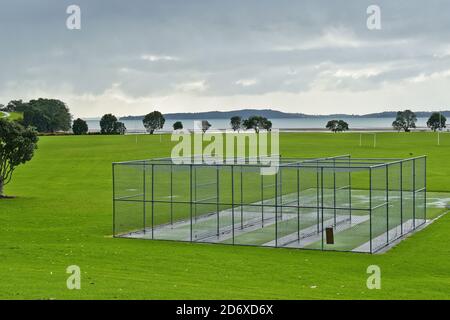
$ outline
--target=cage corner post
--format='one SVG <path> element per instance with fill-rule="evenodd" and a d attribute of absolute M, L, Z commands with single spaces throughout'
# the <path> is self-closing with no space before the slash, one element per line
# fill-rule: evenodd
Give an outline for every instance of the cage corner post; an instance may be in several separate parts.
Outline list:
<path fill-rule="evenodd" d="M 371 254 L 373 253 L 373 249 L 372 230 L 372 224 L 373 216 L 372 218 L 373 213 L 372 206 L 372 198 L 373 194 L 372 189 L 372 167 L 370 167 L 369 170 L 369 243 L 369 249 Z"/>
<path fill-rule="evenodd" d="M 325 248 L 324 247 L 324 179 L 323 175 L 324 171 L 324 167 L 322 166 L 320 169 L 320 209 L 321 215 L 320 219 L 321 239 L 321 246 L 322 252 Z"/>
<path fill-rule="evenodd" d="M 143 190 L 143 195 L 142 193 L 143 199 L 143 209 L 142 207 L 143 213 L 143 233 L 145 238 L 146 232 L 146 171 L 145 162 L 143 162 L 142 165 L 142 170 L 143 186 L 142 184 Z M 152 230 L 153 228 L 153 223 L 152 225 Z M 153 235 L 152 238 L 153 240 Z"/>
<path fill-rule="evenodd" d="M 231 218 L 232 220 L 231 224 L 232 238 L 232 243 L 234 246 L 235 242 L 235 218 L 234 220 L 235 214 L 235 207 L 234 209 L 235 204 L 235 200 L 234 183 L 234 165 L 235 164 L 231 165 L 231 201 L 232 199 L 231 208 L 232 214 Z"/>
<path fill-rule="evenodd" d="M 112 219 L 113 217 L 112 233 L 113 237 L 116 237 L 116 210 L 115 201 L 116 203 L 115 196 L 115 163 L 113 163 L 112 166 L 112 212 L 113 210 Z"/>
<path fill-rule="evenodd" d="M 192 218 L 193 214 L 193 183 L 192 179 L 193 174 L 192 161 L 191 164 L 189 166 L 189 176 L 190 176 L 189 180 L 190 188 L 189 186 L 190 194 L 190 202 L 189 200 L 190 208 L 190 242 L 194 241 L 193 240 L 193 222 Z"/>
<path fill-rule="evenodd" d="M 424 175 L 424 223 L 426 223 L 427 219 L 427 156 L 424 156 L 424 169 L 423 167 Z"/>
<path fill-rule="evenodd" d="M 416 161 L 415 157 L 412 161 L 412 171 L 413 177 L 412 175 L 413 184 L 412 188 L 413 194 L 412 192 L 413 200 L 413 230 L 417 229 L 416 228 Z"/>
<path fill-rule="evenodd" d="M 275 247 L 278 247 L 278 171 L 276 171 L 275 176 L 275 188 L 274 192 L 275 196 L 274 199 L 275 203 Z"/>

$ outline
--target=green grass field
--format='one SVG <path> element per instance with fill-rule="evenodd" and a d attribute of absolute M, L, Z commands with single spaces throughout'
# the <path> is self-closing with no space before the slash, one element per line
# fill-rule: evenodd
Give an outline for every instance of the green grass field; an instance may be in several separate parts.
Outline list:
<path fill-rule="evenodd" d="M 169 156 L 172 144 L 167 136 L 142 136 L 67 136 L 41 137 L 35 159 L 17 169 L 12 183 L 6 187 L 6 193 L 18 198 L 0 200 L 0 299 L 273 299 L 448 299 L 450 295 L 450 236 L 450 215 L 445 215 L 423 231 L 413 235 L 385 254 L 375 255 L 288 249 L 281 249 L 123 239 L 112 239 L 112 191 L 111 162 Z M 350 154 L 355 157 L 404 157 L 428 155 L 428 190 L 434 192 L 450 192 L 450 134 L 441 134 L 441 146 L 437 146 L 436 133 L 377 133 L 377 148 L 371 147 L 369 139 L 359 148 L 359 133 L 336 134 L 322 133 L 281 133 L 281 154 L 286 157 L 315 157 L 327 155 Z M 66 267 L 74 264 L 80 266 L 82 274 L 81 290 L 67 290 L 66 285 Z M 367 267 L 374 264 L 379 265 L 382 272 L 382 290 L 370 290 L 366 288 Z M 435 216 L 445 212 L 445 208 L 432 208 L 429 213 Z"/>
<path fill-rule="evenodd" d="M 21 120 L 23 117 L 23 113 L 19 112 L 10 112 L 8 116 L 7 117 L 8 120 Z M 3 112 L 0 112 L 0 118 L 2 118 L 6 116 L 7 115 Z"/>

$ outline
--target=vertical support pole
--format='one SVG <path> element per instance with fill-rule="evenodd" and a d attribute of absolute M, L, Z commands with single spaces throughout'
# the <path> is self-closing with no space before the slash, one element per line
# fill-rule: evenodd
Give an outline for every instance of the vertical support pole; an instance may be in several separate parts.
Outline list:
<path fill-rule="evenodd" d="M 351 166 L 351 161 L 349 156 L 349 162 L 348 185 L 348 194 L 349 208 L 349 212 L 350 224 L 352 221 L 352 191 L 351 174 L 352 171 Z"/>
<path fill-rule="evenodd" d="M 219 200 L 220 190 L 220 186 L 219 181 L 220 183 L 219 176 L 219 166 L 216 166 L 216 202 L 217 220 L 217 235 L 219 238 L 220 232 L 220 217 L 219 213 L 220 211 Z"/>
<path fill-rule="evenodd" d="M 116 222 L 115 224 L 116 216 L 116 210 L 115 201 L 116 203 L 115 196 L 115 165 L 113 162 L 112 167 L 112 185 L 113 183 L 112 189 L 113 201 L 112 205 L 113 213 L 113 224 L 112 228 L 113 236 L 114 238 L 116 234 Z"/>
<path fill-rule="evenodd" d="M 275 174 L 275 247 L 279 246 L 278 245 L 278 170 Z"/>
<path fill-rule="evenodd" d="M 319 168 L 318 163 L 317 161 L 316 172 L 316 196 L 317 214 L 317 234 L 319 234 L 320 230 L 320 187 L 319 172 Z"/>
<path fill-rule="evenodd" d="M 416 227 L 416 180 L 415 163 L 415 159 L 413 159 L 413 164 L 412 168 L 413 172 L 413 231 Z"/>
<path fill-rule="evenodd" d="M 283 188 L 282 179 L 282 166 L 279 167 L 280 175 L 280 179 L 279 177 L 280 183 L 279 191 L 280 197 L 280 218 L 282 221 L 283 215 L 283 201 L 282 199 L 283 195 L 282 186 Z"/>
<path fill-rule="evenodd" d="M 387 243 L 389 243 L 389 165 L 386 165 L 386 227 L 387 239 Z"/>
<path fill-rule="evenodd" d="M 324 169 L 325 168 L 321 167 L 321 246 L 323 251 L 324 249 L 324 220 L 323 222 L 324 218 L 323 216 L 324 214 L 324 195 L 323 180 L 324 182 L 323 175 Z"/>
<path fill-rule="evenodd" d="M 403 235 L 403 165 L 404 161 L 401 161 L 400 164 L 400 225 L 401 235 Z"/>
<path fill-rule="evenodd" d="M 263 180 L 264 175 L 260 172 L 261 180 L 261 216 L 262 228 L 264 228 L 264 178 Z"/>
<path fill-rule="evenodd" d="M 151 171 L 152 178 L 151 189 L 151 198 L 152 200 L 151 205 L 152 203 L 151 208 L 152 215 L 151 217 L 152 235 L 152 239 L 154 239 L 154 203 L 155 205 L 154 198 L 154 164 L 152 164 Z"/>
<path fill-rule="evenodd" d="M 143 180 L 143 230 L 144 236 L 146 233 L 146 170 L 145 163 L 144 161 L 142 166 Z M 152 223 L 152 227 L 153 229 L 153 225 Z"/>
<path fill-rule="evenodd" d="M 337 208 L 336 193 L 336 160 L 334 157 L 333 162 L 333 197 L 334 215 L 334 226 L 338 225 L 337 224 L 337 211 L 336 206 Z"/>
<path fill-rule="evenodd" d="M 192 243 L 193 239 L 193 218 L 192 220 L 193 214 L 193 167 L 191 163 L 190 165 L 190 189 L 189 187 L 190 191 L 190 240 Z"/>
<path fill-rule="evenodd" d="M 424 157 L 424 169 L 423 167 L 424 175 L 424 223 L 426 222 L 427 218 L 427 157 Z"/>
<path fill-rule="evenodd" d="M 370 184 L 369 191 L 369 228 L 370 246 L 370 253 L 373 253 L 372 233 L 372 168 L 369 168 L 369 186 Z"/>
<path fill-rule="evenodd" d="M 298 164 L 297 166 L 297 233 L 298 241 L 300 241 L 300 174 Z"/>
<path fill-rule="evenodd" d="M 232 186 L 231 184 L 232 198 L 232 243 L 234 246 L 235 242 L 234 229 L 235 229 L 234 220 L 234 163 L 231 167 L 231 180 Z"/>
<path fill-rule="evenodd" d="M 197 169 L 194 165 L 193 169 L 194 179 L 194 191 L 193 189 L 194 195 L 194 220 L 196 223 L 197 219 Z"/>
<path fill-rule="evenodd" d="M 240 169 L 240 225 L 241 231 L 243 228 L 243 167 L 241 164 Z"/>
<path fill-rule="evenodd" d="M 170 164 L 170 222 L 172 226 L 173 224 L 173 164 Z"/>

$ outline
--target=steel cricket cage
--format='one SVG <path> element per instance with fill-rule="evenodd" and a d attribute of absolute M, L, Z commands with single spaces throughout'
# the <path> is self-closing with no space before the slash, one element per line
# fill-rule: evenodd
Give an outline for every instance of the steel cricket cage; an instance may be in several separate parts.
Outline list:
<path fill-rule="evenodd" d="M 404 159 L 354 158 L 346 155 L 324 158 L 279 158 L 278 170 L 268 176 L 260 173 L 268 165 L 256 159 L 240 158 L 231 163 L 210 165 L 205 161 L 176 164 L 169 158 L 113 163 L 113 237 L 262 246 L 376 253 L 426 223 L 426 156 Z"/>

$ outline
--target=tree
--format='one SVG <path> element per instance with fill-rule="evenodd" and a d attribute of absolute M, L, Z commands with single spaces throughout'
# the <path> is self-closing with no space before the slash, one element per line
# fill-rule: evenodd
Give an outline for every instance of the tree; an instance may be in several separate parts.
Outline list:
<path fill-rule="evenodd" d="M 446 128 L 446 117 L 440 113 L 436 112 L 432 113 L 427 122 L 427 126 L 433 130 L 433 131 L 440 130 L 443 128 Z"/>
<path fill-rule="evenodd" d="M 412 128 L 416 128 L 416 124 L 417 118 L 415 114 L 415 113 L 410 110 L 407 110 L 403 111 L 398 111 L 397 114 L 396 118 L 392 124 L 393 128 L 398 131 L 403 130 L 406 132 L 410 132 L 411 127 Z"/>
<path fill-rule="evenodd" d="M 145 129 L 151 134 L 153 134 L 155 130 L 159 130 L 163 128 L 165 121 L 165 119 L 163 115 L 158 111 L 154 111 L 144 116 L 143 122 Z"/>
<path fill-rule="evenodd" d="M 232 131 L 236 131 L 240 129 L 242 125 L 242 120 L 240 116 L 233 116 L 234 117 L 231 117 L 230 122 L 231 128 L 234 130 Z"/>
<path fill-rule="evenodd" d="M 49 125 L 50 120 L 48 116 L 41 111 L 35 108 L 28 108 L 23 114 L 22 124 L 27 127 L 29 126 L 33 127 L 39 132 L 50 132 Z"/>
<path fill-rule="evenodd" d="M 263 118 L 262 121 L 261 128 L 268 131 L 271 131 L 272 127 L 272 122 L 266 118 Z"/>
<path fill-rule="evenodd" d="M 183 129 L 183 125 L 181 121 L 176 121 L 173 125 L 173 129 L 175 130 L 179 130 Z"/>
<path fill-rule="evenodd" d="M 72 126 L 72 130 L 75 135 L 82 135 L 87 133 L 88 131 L 88 127 L 87 122 L 79 118 L 74 121 Z"/>
<path fill-rule="evenodd" d="M 124 135 L 126 132 L 126 128 L 123 122 L 116 121 L 114 125 L 114 134 Z"/>
<path fill-rule="evenodd" d="M 326 124 L 326 128 L 330 130 L 335 133 L 338 132 L 342 132 L 350 129 L 348 123 L 343 120 L 331 120 Z"/>
<path fill-rule="evenodd" d="M 202 120 L 201 124 L 203 135 L 211 126 L 211 124 L 206 120 Z"/>
<path fill-rule="evenodd" d="M 56 99 L 46 99 L 40 98 L 36 100 L 32 100 L 27 103 L 22 103 L 21 100 L 9 102 L 14 104 L 13 111 L 23 112 L 23 124 L 26 126 L 35 126 L 39 132 L 45 132 L 68 131 L 71 126 L 71 115 L 68 108 L 64 102 Z"/>
<path fill-rule="evenodd" d="M 270 131 L 272 126 L 272 123 L 267 118 L 260 116 L 252 116 L 247 119 L 245 119 L 242 123 L 243 127 L 248 130 L 250 129 L 254 129 L 257 134 L 260 130 L 263 129 Z"/>
<path fill-rule="evenodd" d="M 341 132 L 349 130 L 349 126 L 348 123 L 343 120 L 339 120 L 338 125 L 338 130 Z"/>
<path fill-rule="evenodd" d="M 110 114 L 106 114 L 101 118 L 100 122 L 101 134 L 114 134 L 116 129 L 117 118 L 114 115 Z"/>
<path fill-rule="evenodd" d="M 37 147 L 38 138 L 35 130 L 31 128 L 26 128 L 17 122 L 0 119 L 0 198 L 4 197 L 4 186 L 10 182 L 14 171 L 16 167 L 32 159 L 34 151 Z"/>
<path fill-rule="evenodd" d="M 21 100 L 11 100 L 4 109 L 4 111 L 11 112 L 24 112 L 26 107 L 27 107 L 27 103 L 25 103 Z"/>

